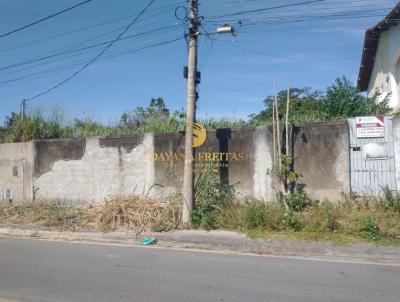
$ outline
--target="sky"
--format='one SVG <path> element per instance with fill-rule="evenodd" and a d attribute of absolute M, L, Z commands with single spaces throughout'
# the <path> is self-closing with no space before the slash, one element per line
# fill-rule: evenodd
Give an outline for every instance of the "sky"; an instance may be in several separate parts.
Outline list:
<path fill-rule="evenodd" d="M 335 78 L 344 75 L 355 83 L 357 78 L 365 30 L 380 21 L 398 2 L 393 0 L 329 0 L 295 6 L 267 10 L 267 8 L 303 2 L 307 0 L 200 0 L 200 15 L 202 19 L 202 35 L 199 39 L 199 69 L 202 74 L 202 81 L 199 86 L 198 117 L 246 119 L 249 114 L 256 113 L 264 108 L 263 99 L 273 93 L 273 79 L 276 78 L 277 90 L 286 89 L 289 84 L 293 87 L 310 87 L 321 90 L 333 84 Z M 155 0 L 153 4 L 122 37 L 131 37 L 117 42 L 84 71 L 56 89 L 27 103 L 29 112 L 39 110 L 49 115 L 56 109 L 63 112 L 65 120 L 77 118 L 89 118 L 108 124 L 117 123 L 122 112 L 132 112 L 137 106 L 147 106 L 151 98 L 162 97 L 171 111 L 184 109 L 186 105 L 186 82 L 183 76 L 183 68 L 187 63 L 187 46 L 184 38 L 185 28 L 185 0 Z M 38 95 L 66 79 L 101 52 L 109 42 L 116 38 L 149 2 L 148 0 L 94 0 L 65 13 L 15 33 L 0 38 L 0 124 L 12 111 L 19 112 L 22 99 Z M 0 0 L 0 35 L 6 33 L 83 1 L 84 0 Z M 236 36 L 214 34 L 222 24 L 231 24 L 236 30 Z"/>

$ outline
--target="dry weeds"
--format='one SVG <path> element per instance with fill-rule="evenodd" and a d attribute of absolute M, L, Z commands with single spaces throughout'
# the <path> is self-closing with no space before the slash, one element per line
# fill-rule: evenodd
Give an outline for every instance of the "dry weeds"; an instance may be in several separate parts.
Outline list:
<path fill-rule="evenodd" d="M 14 205 L 0 202 L 0 224 L 7 225 L 33 225 L 41 227 L 47 227 L 60 230 L 97 230 L 103 232 L 107 232 L 120 229 L 133 230 L 138 233 L 151 230 L 166 231 L 180 228 L 181 224 L 181 208 L 179 198 L 172 198 L 164 203 L 148 197 L 143 198 L 134 195 L 112 198 L 102 203 L 93 203 L 87 207 L 79 208 L 56 202 L 30 202 Z"/>
<path fill-rule="evenodd" d="M 153 228 L 157 228 L 161 230 L 171 230 L 180 228 L 181 222 L 181 208 L 180 203 L 177 199 L 173 199 L 168 202 L 160 202 L 148 197 L 143 198 L 133 195 L 113 198 L 111 200 L 107 200 L 103 203 L 98 203 L 91 205 L 88 209 L 88 218 L 89 224 L 95 225 L 96 229 L 100 231 L 105 232 L 123 228 L 136 230 L 138 232 L 148 231 Z"/>

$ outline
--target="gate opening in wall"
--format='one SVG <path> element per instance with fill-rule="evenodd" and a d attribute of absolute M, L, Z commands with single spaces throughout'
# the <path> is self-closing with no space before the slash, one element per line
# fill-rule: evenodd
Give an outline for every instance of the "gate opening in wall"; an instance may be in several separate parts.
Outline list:
<path fill-rule="evenodd" d="M 350 148 L 350 181 L 351 193 L 361 196 L 372 196 L 376 197 L 381 196 L 385 187 L 393 191 L 397 190 L 395 164 L 395 159 L 392 126 L 392 116 L 371 116 L 369 117 L 359 117 L 348 119 L 349 126 Z"/>

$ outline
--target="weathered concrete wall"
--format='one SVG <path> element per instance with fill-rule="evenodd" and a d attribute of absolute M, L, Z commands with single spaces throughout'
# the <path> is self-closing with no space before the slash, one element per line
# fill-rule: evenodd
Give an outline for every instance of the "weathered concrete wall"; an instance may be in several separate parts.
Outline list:
<path fill-rule="evenodd" d="M 295 170 L 300 176 L 299 181 L 306 185 L 306 190 L 312 198 L 323 199 L 328 199 L 331 201 L 337 201 L 343 198 L 342 193 L 350 193 L 349 164 L 349 134 L 347 122 L 343 122 L 327 123 L 305 125 L 300 128 L 295 129 L 293 138 L 294 144 L 294 166 Z"/>
<path fill-rule="evenodd" d="M 243 153 L 243 160 L 219 161 L 214 163 L 222 165 L 218 169 L 218 174 L 221 182 L 233 186 L 238 196 L 253 196 L 262 199 L 269 200 L 273 199 L 275 195 L 270 188 L 272 184 L 271 176 L 267 174 L 267 170 L 272 168 L 272 147 L 269 145 L 272 140 L 272 128 L 258 127 L 260 128 L 228 129 L 208 130 L 206 142 L 201 146 L 195 150 L 195 154 L 206 153 Z M 164 161 L 157 160 L 155 163 L 155 190 L 169 193 L 173 192 L 180 191 L 183 178 L 183 161 L 168 160 Z M 176 153 L 184 153 L 184 134 L 161 134 L 154 136 L 154 152 L 159 155 L 161 152 Z"/>
<path fill-rule="evenodd" d="M 32 181 L 34 161 L 34 156 L 33 143 L 20 143 L 16 144 L 0 144 L 0 199 L 3 199 L 5 190 L 10 190 L 12 194 L 12 202 L 31 201 L 33 198 L 33 186 Z"/>
<path fill-rule="evenodd" d="M 59 200 L 80 204 L 92 201 L 101 201 L 108 197 L 132 193 L 139 194 L 147 194 L 162 198 L 169 194 L 181 191 L 184 160 L 171 158 L 155 159 L 154 154 L 184 154 L 184 136 L 181 132 L 176 134 L 142 135 L 118 137 L 54 140 L 39 141 L 29 144 L 20 144 L 0 145 L 0 183 L 1 187 L 13 185 L 17 198 L 32 197 L 34 188 L 36 200 Z M 205 144 L 195 150 L 195 156 L 207 154 L 241 154 L 239 159 L 228 160 L 220 158 L 211 161 L 218 166 L 217 170 L 220 180 L 224 183 L 233 186 L 239 197 L 250 196 L 270 201 L 275 199 L 275 192 L 280 186 L 275 177 L 267 173 L 273 166 L 272 127 L 258 127 L 253 128 L 208 130 Z M 336 200 L 342 198 L 341 193 L 349 193 L 349 163 L 348 128 L 345 122 L 337 123 L 309 125 L 296 129 L 293 137 L 294 145 L 294 166 L 309 193 L 313 198 Z M 15 178 L 12 173 L 13 168 L 17 163 L 24 172 L 24 183 L 20 175 Z"/>
<path fill-rule="evenodd" d="M 257 198 L 264 200 L 272 201 L 276 199 L 276 191 L 279 184 L 276 182 L 268 171 L 273 168 L 273 144 L 270 142 L 273 142 L 273 133 L 272 127 L 265 128 L 257 127 L 254 134 L 254 158 L 253 162 L 254 170 L 252 179 L 253 183 L 253 188 L 252 195 Z"/>
<path fill-rule="evenodd" d="M 152 135 L 131 137 L 95 138 L 72 140 L 57 140 L 36 143 L 36 155 L 35 160 L 34 183 L 37 200 L 63 200 L 79 204 L 91 201 L 101 201 L 107 197 L 132 193 L 141 194 L 149 191 L 154 182 L 154 166 L 149 156 L 153 151 L 153 139 Z"/>

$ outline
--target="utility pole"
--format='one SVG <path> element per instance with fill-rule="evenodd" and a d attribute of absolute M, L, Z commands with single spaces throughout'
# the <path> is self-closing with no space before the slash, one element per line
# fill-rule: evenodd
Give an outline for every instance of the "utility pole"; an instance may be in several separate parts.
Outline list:
<path fill-rule="evenodd" d="M 27 100 L 25 99 L 23 99 L 21 103 L 21 112 L 22 124 L 24 125 L 25 118 L 26 114 L 26 104 Z"/>
<path fill-rule="evenodd" d="M 199 23 L 198 14 L 198 0 L 191 0 L 190 3 L 189 22 L 188 63 L 187 95 L 186 125 L 185 140 L 185 156 L 183 182 L 183 211 L 182 220 L 184 227 L 190 227 L 191 223 L 191 217 L 194 201 L 194 194 L 193 189 L 194 185 L 193 164 L 193 125 L 195 121 L 195 115 L 197 96 L 196 84 L 197 72 L 197 42 L 199 33 L 198 30 Z"/>

